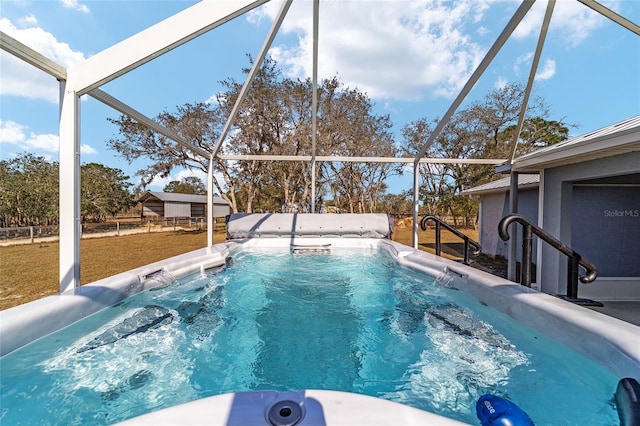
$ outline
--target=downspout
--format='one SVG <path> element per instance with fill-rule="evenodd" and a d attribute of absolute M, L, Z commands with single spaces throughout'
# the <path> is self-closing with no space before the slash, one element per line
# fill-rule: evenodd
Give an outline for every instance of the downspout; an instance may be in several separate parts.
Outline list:
<path fill-rule="evenodd" d="M 413 236 L 412 240 L 414 249 L 418 249 L 418 224 L 419 202 L 419 160 L 417 157 L 414 161 L 413 180 L 413 223 L 412 230 Z"/>
<path fill-rule="evenodd" d="M 512 234 L 514 237 L 509 239 L 508 244 L 507 274 L 507 279 L 515 282 L 517 278 L 516 269 L 517 245 L 516 243 L 515 222 L 512 228 Z M 510 173 L 509 205 L 509 210 L 512 215 L 518 212 L 518 173 L 512 170 Z"/>
<path fill-rule="evenodd" d="M 318 92 L 317 85 L 317 78 L 318 54 L 319 0 L 314 0 L 313 7 L 313 47 L 312 86 L 312 148 L 310 164 L 311 182 L 311 213 L 316 213 L 316 208 L 315 204 L 316 198 L 316 157 L 317 127 Z"/>
<path fill-rule="evenodd" d="M 214 242 L 214 223 L 213 196 L 213 156 L 210 156 L 207 174 L 207 247 L 213 246 Z"/>

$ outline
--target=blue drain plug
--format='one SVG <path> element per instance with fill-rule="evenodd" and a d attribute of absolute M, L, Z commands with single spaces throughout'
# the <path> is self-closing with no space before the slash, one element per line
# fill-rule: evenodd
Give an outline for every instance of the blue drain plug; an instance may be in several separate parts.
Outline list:
<path fill-rule="evenodd" d="M 268 416 L 269 422 L 274 426 L 294 426 L 301 420 L 303 413 L 302 409 L 299 403 L 289 400 L 284 400 L 276 403 L 269 409 Z"/>

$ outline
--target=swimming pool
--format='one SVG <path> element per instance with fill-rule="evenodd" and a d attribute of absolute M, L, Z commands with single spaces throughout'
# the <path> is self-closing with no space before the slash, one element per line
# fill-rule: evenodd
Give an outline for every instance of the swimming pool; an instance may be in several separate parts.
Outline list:
<path fill-rule="evenodd" d="M 79 420 L 113 423 L 147 411 L 229 392 L 278 390 L 284 395 L 296 390 L 313 389 L 354 392 L 380 397 L 474 424 L 473 404 L 480 394 L 489 392 L 514 398 L 540 424 L 548 423 L 552 412 L 560 413 L 551 423 L 576 424 L 618 424 L 611 400 L 618 377 L 638 376 L 638 349 L 629 338 L 637 338 L 637 328 L 512 284 L 385 240 L 365 238 L 297 238 L 293 247 L 288 238 L 266 238 L 227 243 L 168 261 L 161 269 L 156 265 L 129 274 L 135 285 L 118 276 L 118 285 L 94 285 L 93 293 L 113 297 L 145 290 L 75 325 L 2 358 L 3 423 L 11 424 L 17 403 L 36 393 L 35 384 L 44 372 L 51 384 L 39 383 L 38 389 L 48 388 L 35 407 L 25 405 L 18 418 L 28 413 L 40 418 L 68 411 Z M 100 297 L 59 296 L 85 307 L 99 305 Z M 3 312 L 3 350 L 8 330 Z M 306 393 L 325 403 L 326 394 Z M 569 346 L 557 347 L 553 339 L 565 341 Z M 511 319 L 525 319 L 533 329 Z M 135 355 L 118 355 L 120 350 L 131 350 Z M 16 389 L 6 387 L 12 381 L 21 383 Z M 230 255 L 234 265 L 223 266 Z M 77 408 L 80 400 L 86 409 Z"/>

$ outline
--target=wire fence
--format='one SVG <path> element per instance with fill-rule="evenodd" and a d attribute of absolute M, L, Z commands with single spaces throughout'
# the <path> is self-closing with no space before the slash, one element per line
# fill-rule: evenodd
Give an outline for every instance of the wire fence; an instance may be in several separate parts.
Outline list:
<path fill-rule="evenodd" d="M 83 238 L 102 236 L 116 236 L 139 233 L 150 232 L 187 231 L 205 231 L 207 227 L 207 220 L 203 217 L 179 218 L 167 218 L 159 217 L 155 218 L 133 221 L 129 220 L 113 221 L 98 223 L 83 223 L 81 233 Z M 59 225 L 53 226 L 40 226 L 22 227 L 0 228 L 0 243 L 35 243 L 44 240 L 53 242 L 59 238 Z"/>

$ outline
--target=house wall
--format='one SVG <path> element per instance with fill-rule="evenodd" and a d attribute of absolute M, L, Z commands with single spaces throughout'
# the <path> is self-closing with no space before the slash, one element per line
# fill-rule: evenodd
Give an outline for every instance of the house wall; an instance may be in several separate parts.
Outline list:
<path fill-rule="evenodd" d="M 632 232 L 640 226 L 640 218 L 628 218 L 624 223 L 613 220 L 602 229 L 587 226 L 584 216 L 574 217 L 574 196 L 580 205 L 586 202 L 589 209 L 593 209 L 600 224 L 604 222 L 604 210 L 614 210 L 610 205 L 614 198 L 587 192 L 580 190 L 574 191 L 574 183 L 585 180 L 640 173 L 640 151 L 545 170 L 541 173 L 542 203 L 541 207 L 543 211 L 541 227 L 569 246 L 574 242 L 573 233 L 578 232 L 573 226 L 574 221 L 582 224 L 579 232 L 589 233 L 594 240 L 600 240 L 600 244 L 594 244 L 588 251 L 598 247 L 609 251 L 613 246 L 620 251 L 611 254 L 616 256 L 623 252 L 636 258 L 640 252 L 640 241 L 634 237 L 630 240 L 619 240 L 626 231 Z M 640 276 L 625 276 L 611 277 L 599 276 L 593 284 L 579 284 L 578 297 L 602 301 L 613 300 L 640 300 Z M 542 262 L 542 267 L 538 268 L 538 279 L 544 292 L 555 294 L 566 294 L 566 257 L 546 244 L 541 247 L 538 263 Z M 640 208 L 637 192 L 629 192 L 626 200 L 623 196 L 624 207 L 636 205 Z M 596 253 L 599 263 L 608 262 L 608 255 L 604 253 Z M 576 237 L 575 242 L 585 248 L 583 238 Z M 611 274 L 606 265 L 603 270 Z"/>
<path fill-rule="evenodd" d="M 578 186 L 574 184 L 573 191 L 572 234 L 571 247 L 597 266 L 599 277 L 640 277 L 640 264 L 639 260 L 640 246 L 640 185 L 582 185 Z"/>
<path fill-rule="evenodd" d="M 498 255 L 508 259 L 508 242 L 501 239 L 498 234 L 498 225 L 501 219 L 510 213 L 509 206 L 509 193 L 507 192 L 484 194 L 480 196 L 479 242 L 481 243 L 483 253 L 494 255 Z M 518 194 L 518 213 L 537 224 L 538 216 L 538 189 L 534 189 L 520 190 Z M 510 237 L 516 239 L 516 247 L 521 247 L 521 236 L 522 228 L 517 224 L 515 230 L 510 228 Z M 534 260 L 537 247 L 537 243 L 535 238 L 533 242 Z M 517 261 L 521 261 L 521 250 L 517 249 Z"/>

